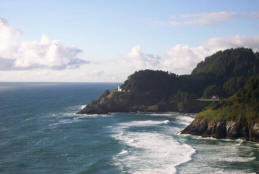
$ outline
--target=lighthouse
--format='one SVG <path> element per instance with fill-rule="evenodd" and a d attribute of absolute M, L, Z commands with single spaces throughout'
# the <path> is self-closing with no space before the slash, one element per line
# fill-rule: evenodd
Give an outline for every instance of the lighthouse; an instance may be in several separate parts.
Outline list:
<path fill-rule="evenodd" d="M 122 92 L 122 90 L 119 84 L 117 90 L 118 92 Z"/>

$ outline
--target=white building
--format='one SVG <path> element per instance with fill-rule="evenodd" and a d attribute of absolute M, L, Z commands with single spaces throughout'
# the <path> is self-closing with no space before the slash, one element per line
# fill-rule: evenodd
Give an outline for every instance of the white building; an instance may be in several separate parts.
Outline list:
<path fill-rule="evenodd" d="M 122 92 L 122 90 L 119 84 L 117 90 L 118 92 Z"/>
<path fill-rule="evenodd" d="M 211 97 L 211 100 L 215 101 L 219 101 L 219 97 L 214 95 L 214 96 Z"/>

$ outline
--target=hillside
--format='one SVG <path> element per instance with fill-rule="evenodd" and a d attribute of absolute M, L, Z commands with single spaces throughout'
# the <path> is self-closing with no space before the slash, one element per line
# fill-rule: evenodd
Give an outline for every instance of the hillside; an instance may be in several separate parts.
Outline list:
<path fill-rule="evenodd" d="M 192 72 L 191 76 L 199 76 L 203 75 L 203 76 L 212 78 L 214 82 L 211 84 L 207 84 L 206 88 L 203 92 L 203 97 L 208 97 L 212 93 L 216 93 L 223 97 L 228 97 L 232 95 L 244 85 L 248 76 L 259 74 L 259 58 L 258 53 L 253 53 L 252 49 L 240 48 L 236 49 L 228 49 L 224 51 L 220 51 L 208 57 L 203 61 L 198 64 L 196 68 Z"/>
<path fill-rule="evenodd" d="M 214 95 L 218 95 L 222 98 L 230 97 L 241 88 L 242 88 L 249 77 L 254 75 L 259 74 L 259 62 L 258 53 L 253 53 L 252 49 L 242 48 L 238 48 L 236 49 L 229 49 L 224 51 L 220 51 L 208 57 L 202 62 L 200 62 L 190 75 L 178 75 L 171 73 L 161 71 L 145 70 L 136 72 L 128 77 L 128 78 L 121 86 L 122 91 L 105 91 L 98 100 L 91 102 L 82 110 L 78 113 L 85 113 L 89 114 L 98 113 L 121 112 L 134 112 L 138 111 L 149 112 L 163 112 L 167 111 L 186 112 L 199 112 L 209 104 L 208 102 L 201 102 L 194 99 L 201 98 L 209 98 Z"/>
<path fill-rule="evenodd" d="M 240 138 L 253 141 L 259 141 L 259 76 L 251 78 L 241 90 L 231 97 L 227 99 L 217 103 L 213 103 L 204 110 L 198 114 L 193 122 L 189 126 L 185 128 L 182 132 L 183 133 L 206 136 L 211 136 L 217 138 Z"/>

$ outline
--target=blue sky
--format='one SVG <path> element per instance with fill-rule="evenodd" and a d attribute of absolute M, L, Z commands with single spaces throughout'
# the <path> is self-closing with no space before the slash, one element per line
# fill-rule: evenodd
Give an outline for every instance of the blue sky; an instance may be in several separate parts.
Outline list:
<path fill-rule="evenodd" d="M 8 22 L 8 26 L 15 28 L 21 32 L 16 42 L 28 42 L 39 41 L 43 34 L 51 39 L 58 40 L 67 47 L 74 46 L 82 51 L 78 56 L 85 61 L 84 65 L 85 69 L 95 70 L 99 76 L 95 76 L 81 70 L 81 74 L 85 73 L 88 77 L 84 81 L 123 81 L 127 75 L 139 69 L 143 68 L 160 69 L 167 70 L 166 66 L 160 66 L 154 67 L 152 61 L 157 63 L 156 58 L 162 59 L 164 63 L 170 60 L 164 60 L 173 55 L 173 60 L 178 61 L 176 54 L 172 48 L 178 44 L 188 45 L 188 48 L 194 49 L 200 46 L 206 47 L 202 44 L 213 38 L 231 39 L 235 42 L 240 39 L 233 39 L 233 37 L 241 37 L 242 42 L 247 44 L 237 46 L 250 46 L 249 40 L 257 38 L 259 29 L 259 1 L 255 0 L 245 1 L 232 0 L 224 1 L 192 0 L 171 1 L 167 0 L 99 0 L 89 1 L 85 0 L 63 1 L 43 0 L 45 1 L 22 0 L 0 0 L 0 17 Z M 61 68 L 41 68 L 47 65 L 38 64 L 37 68 L 23 68 L 18 71 L 13 68 L 10 70 L 6 69 L 0 73 L 12 78 L 10 80 L 17 81 L 17 74 L 22 73 L 26 76 L 23 80 L 28 81 L 42 80 L 43 81 L 60 81 L 58 77 L 53 79 L 37 78 L 25 75 L 33 71 L 38 73 L 43 71 L 48 74 L 61 74 L 73 70 Z M 132 60 L 137 58 L 138 65 L 143 65 L 138 68 L 134 67 L 134 63 L 125 71 L 117 69 L 116 72 L 110 62 L 116 62 L 121 59 L 128 61 L 129 54 L 135 50 L 139 52 L 134 55 L 131 54 Z M 63 78 L 61 81 L 80 81 L 81 75 L 74 74 L 70 79 Z M 112 74 L 124 74 L 119 77 L 114 76 L 114 79 L 108 79 Z M 169 68 L 168 71 L 180 71 L 176 73 L 187 73 L 187 70 L 183 72 L 179 70 Z M 78 73 L 79 64 L 73 71 Z M 258 45 L 251 45 L 255 51 Z M 193 63 L 192 58 L 187 58 Z M 212 49 L 207 46 L 206 49 Z M 214 47 L 213 50 L 219 50 Z M 34 61 L 34 65 L 38 63 Z M 7 79 L 0 79 L 3 81 Z"/>

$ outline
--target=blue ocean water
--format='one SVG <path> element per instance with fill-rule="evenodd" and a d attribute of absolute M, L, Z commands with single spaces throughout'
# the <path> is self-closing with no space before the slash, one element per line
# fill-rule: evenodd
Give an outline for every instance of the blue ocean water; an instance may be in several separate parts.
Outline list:
<path fill-rule="evenodd" d="M 80 115 L 74 114 L 89 101 L 96 98 L 106 89 L 114 89 L 118 85 L 113 83 L 0 83 L 0 174 L 100 174 L 116 174 L 133 173 L 150 174 L 193 173 L 197 174 L 204 173 L 259 173 L 259 144 L 238 140 L 217 140 L 213 139 L 178 135 L 180 131 L 193 120 L 196 114 L 165 113 L 161 114 L 135 113 L 114 113 L 107 115 Z"/>

